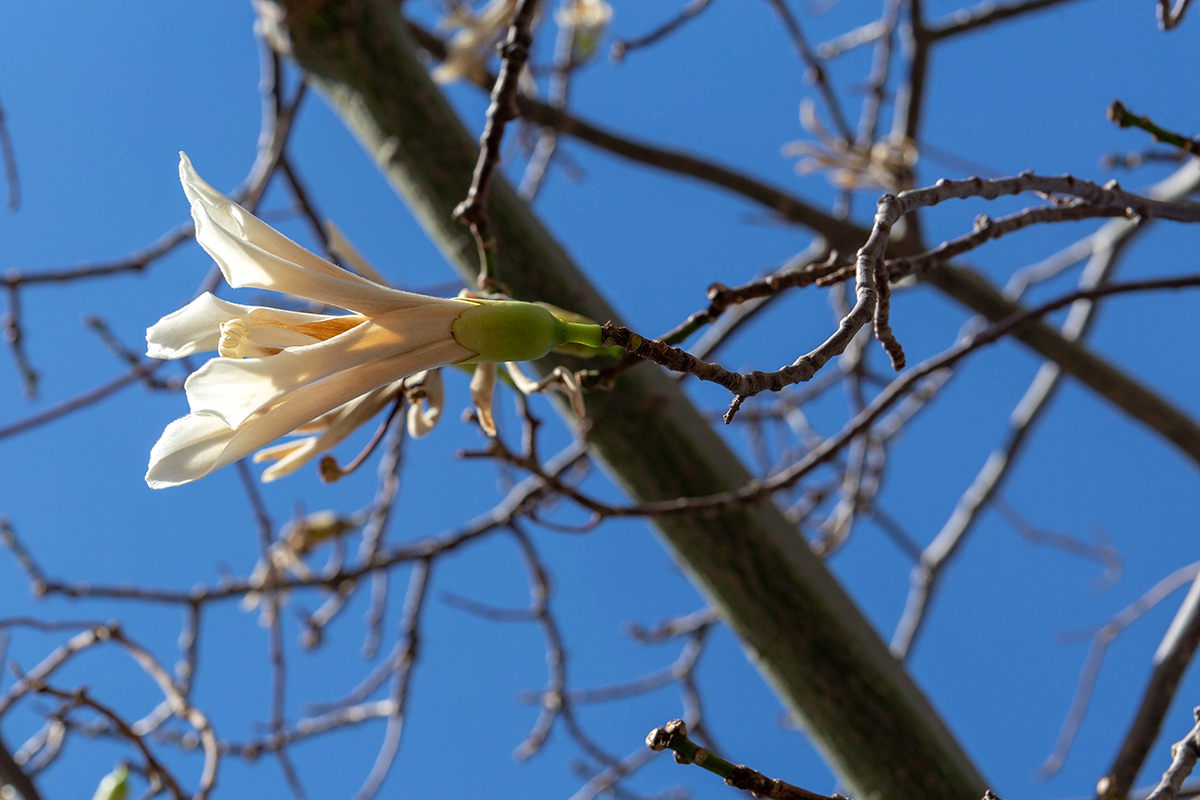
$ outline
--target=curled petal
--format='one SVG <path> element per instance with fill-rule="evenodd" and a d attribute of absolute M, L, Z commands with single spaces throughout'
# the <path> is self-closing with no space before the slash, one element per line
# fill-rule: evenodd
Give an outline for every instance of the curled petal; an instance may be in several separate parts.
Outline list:
<path fill-rule="evenodd" d="M 163 359 L 175 359 L 201 352 L 216 350 L 220 334 L 220 325 L 243 314 L 246 307 L 223 301 L 206 292 L 179 310 L 165 316 L 146 331 L 147 357 Z"/>
<path fill-rule="evenodd" d="M 415 439 L 427 435 L 436 425 L 440 418 L 444 404 L 444 385 L 440 370 L 431 370 L 411 377 L 405 380 L 405 388 L 411 391 L 419 387 L 421 391 L 422 397 L 413 397 L 410 393 L 410 402 L 406 419 L 408 433 Z"/>
<path fill-rule="evenodd" d="M 180 177 L 191 205 L 196 229 L 196 239 L 217 263 L 230 286 L 259 288 L 282 292 L 369 315 L 377 315 L 389 310 L 423 305 L 435 299 L 386 287 L 358 276 L 318 257 L 260 221 L 205 182 L 195 172 L 186 156 L 181 154 Z"/>
<path fill-rule="evenodd" d="M 470 385 L 472 399 L 478 413 L 480 425 L 489 437 L 495 437 L 497 432 L 492 411 L 493 397 L 497 371 L 495 362 L 479 363 L 475 368 Z"/>
<path fill-rule="evenodd" d="M 156 489 L 179 485 L 207 475 L 237 433 L 215 417 L 190 414 L 169 424 L 151 451 L 149 468 L 145 479 L 150 488 Z"/>
<path fill-rule="evenodd" d="M 181 152 L 179 171 L 182 185 L 189 203 L 200 203 L 209 219 L 226 232 L 251 244 L 263 251 L 270 253 L 304 268 L 338 278 L 368 284 L 372 282 L 344 270 L 312 253 L 289 239 L 248 212 L 222 193 L 214 188 L 198 175 L 186 154 Z"/>
<path fill-rule="evenodd" d="M 201 352 L 217 350 L 221 325 L 233 319 L 247 318 L 252 327 L 259 321 L 270 321 L 273 326 L 297 326 L 326 319 L 324 315 L 247 306 L 225 301 L 209 293 L 204 293 L 181 309 L 165 316 L 147 330 L 147 357 L 162 359 L 175 359 Z M 284 328 L 280 327 L 269 344 L 275 346 L 308 344 L 318 340 L 314 337 L 297 335 L 286 336 Z"/>
<path fill-rule="evenodd" d="M 415 351 L 377 360 L 345 370 L 324 380 L 304 386 L 284 397 L 277 403 L 255 415 L 235 430 L 214 416 L 193 413 L 170 424 L 152 451 L 146 481 L 151 488 L 162 488 L 194 481 L 236 461 L 318 417 L 379 386 L 399 380 L 409 374 L 453 361 L 459 346 L 452 341 L 436 343 Z"/>
<path fill-rule="evenodd" d="M 291 474 L 317 456 L 328 451 L 336 446 L 395 399 L 401 387 L 399 381 L 381 387 L 346 404 L 332 413 L 324 430 L 301 439 L 282 443 L 261 450 L 254 455 L 254 462 L 275 461 L 261 476 L 262 482 L 268 483 Z"/>
<path fill-rule="evenodd" d="M 229 427 L 238 427 L 257 411 L 304 385 L 371 361 L 416 350 L 438 342 L 447 342 L 454 362 L 474 354 L 456 343 L 450 335 L 450 324 L 461 307 L 434 305 L 426 307 L 391 312 L 363 322 L 342 334 L 316 344 L 291 348 L 265 358 L 221 358 L 210 360 L 188 378 L 185 386 L 191 412 L 221 418 Z M 363 393 L 375 387 L 363 386 Z"/>
<path fill-rule="evenodd" d="M 532 380 L 526 375 L 517 362 L 506 362 L 505 366 L 516 388 L 525 395 L 540 393 L 553 389 L 559 391 L 566 396 L 574 413 L 582 420 L 586 415 L 582 387 L 575 373 L 561 366 L 556 367 L 551 374 L 538 381 Z"/>

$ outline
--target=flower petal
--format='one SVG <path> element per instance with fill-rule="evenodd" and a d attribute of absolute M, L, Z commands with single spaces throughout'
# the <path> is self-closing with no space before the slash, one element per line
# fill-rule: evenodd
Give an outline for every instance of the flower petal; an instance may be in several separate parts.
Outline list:
<path fill-rule="evenodd" d="M 256 218 L 202 180 L 194 170 L 186 156 L 181 153 L 180 177 L 191 205 L 196 228 L 196 239 L 217 263 L 230 286 L 259 288 L 282 292 L 372 316 L 391 310 L 416 306 L 437 299 L 385 287 L 358 276 L 314 255 Z"/>
<path fill-rule="evenodd" d="M 327 315 L 288 311 L 242 305 L 222 300 L 209 293 L 204 293 L 182 308 L 164 317 L 147 330 L 147 355 L 152 358 L 175 359 L 201 352 L 217 350 L 221 324 L 232 319 L 249 317 L 253 329 L 255 316 L 267 315 L 273 320 L 290 326 L 325 320 Z M 316 338 L 294 335 L 285 342 L 275 341 L 276 335 L 267 344 L 282 346 L 312 343 Z M 281 335 L 285 329 L 278 329 Z"/>
<path fill-rule="evenodd" d="M 305 249 L 254 216 L 206 182 L 198 175 L 186 154 L 181 152 L 179 171 L 182 184 L 189 203 L 194 203 L 199 200 L 215 223 L 233 235 L 263 250 L 305 268 L 332 276 L 368 284 L 372 282 L 340 268 Z"/>
<path fill-rule="evenodd" d="M 492 410 L 494 389 L 497 373 L 497 365 L 493 362 L 487 362 L 476 365 L 470 384 L 470 393 L 479 418 L 479 423 L 485 434 L 490 437 L 495 438 L 497 434 Z"/>
<path fill-rule="evenodd" d="M 218 358 L 210 360 L 187 379 L 185 388 L 192 413 L 217 417 L 231 427 L 237 428 L 254 413 L 300 387 L 362 364 L 414 350 L 438 342 L 451 344 L 449 363 L 470 357 L 473 353 L 455 342 L 450 333 L 450 326 L 461 307 L 435 305 L 391 312 L 369 320 L 337 336 L 316 344 L 288 349 L 271 357 L 242 359 Z M 375 387 L 362 387 L 361 394 Z"/>
<path fill-rule="evenodd" d="M 149 467 L 145 479 L 150 488 L 157 489 L 175 486 L 195 480 L 211 472 L 214 464 L 237 433 L 215 417 L 190 414 L 169 424 L 151 451 Z"/>
<path fill-rule="evenodd" d="M 341 411 L 322 434 L 260 450 L 253 458 L 256 463 L 268 460 L 278 461 L 265 470 L 260 478 L 264 484 L 291 474 L 317 456 L 335 447 L 394 400 L 401 387 L 400 381 L 379 388 L 345 405 Z M 286 450 L 287 445 L 294 445 Z"/>
<path fill-rule="evenodd" d="M 435 369 L 412 376 L 404 382 L 406 390 L 420 387 L 424 397 L 416 398 L 410 393 L 406 424 L 409 435 L 415 439 L 419 439 L 431 432 L 439 420 L 444 407 L 445 397 L 444 385 L 440 370 Z"/>
<path fill-rule="evenodd" d="M 145 480 L 152 488 L 162 488 L 194 481 L 236 461 L 317 417 L 377 387 L 399 380 L 407 375 L 452 361 L 461 349 L 455 342 L 438 342 L 421 349 L 393 356 L 348 369 L 323 381 L 307 385 L 290 394 L 234 431 L 211 415 L 193 414 L 171 423 L 151 452 L 151 461 Z"/>

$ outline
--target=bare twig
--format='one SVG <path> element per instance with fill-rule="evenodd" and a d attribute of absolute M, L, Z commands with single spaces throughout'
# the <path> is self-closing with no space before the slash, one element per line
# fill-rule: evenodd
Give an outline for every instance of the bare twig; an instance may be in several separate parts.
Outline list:
<path fill-rule="evenodd" d="M 45 593 L 47 582 L 44 574 L 18 538 L 10 520 L 4 516 L 0 516 L 0 543 L 9 550 L 17 564 L 29 582 L 31 593 L 35 596 L 41 596 Z M 0 714 L 3 714 L 3 705 L 0 703 Z"/>
<path fill-rule="evenodd" d="M 17 791 L 23 800 L 41 800 L 41 796 L 31 778 L 16 761 L 5 743 L 0 739 L 0 786 L 9 785 Z"/>
<path fill-rule="evenodd" d="M 151 782 L 160 781 L 176 800 L 186 800 L 186 795 L 171 772 L 163 766 L 150 749 L 144 737 L 137 734 L 129 723 L 124 720 L 110 707 L 94 699 L 85 687 L 68 692 L 44 684 L 38 687 L 38 693 L 68 701 L 71 706 L 90 708 L 106 719 L 111 726 L 140 751 L 146 762 L 145 771 Z"/>
<path fill-rule="evenodd" d="M 866 24 L 819 45 L 816 50 L 817 55 L 826 60 L 834 58 L 847 52 L 875 41 L 881 37 L 888 34 L 890 30 L 883 19 L 879 19 Z"/>
<path fill-rule="evenodd" d="M 999 489 L 1025 443 L 1031 430 L 1054 396 L 1063 376 L 1063 370 L 1055 363 L 1045 362 L 1009 418 L 1009 432 L 1003 445 L 994 450 L 957 504 L 950 517 L 926 549 L 910 576 L 910 589 L 903 613 L 892 638 L 891 649 L 901 659 L 910 654 L 925 619 L 925 611 L 936 589 L 942 571 L 958 551 L 982 511 Z M 1135 234 L 1146 229 L 1139 221 L 1113 220 L 1084 240 L 1090 260 L 1079 281 L 1082 290 L 1098 286 L 1106 281 L 1114 268 L 1119 255 Z M 1176 199 L 1188 195 L 1200 179 L 1200 172 L 1184 169 L 1150 189 L 1149 196 L 1159 199 Z M 1082 302 L 1074 305 L 1061 329 L 1064 338 L 1071 341 L 1081 341 L 1087 334 L 1095 309 L 1094 303 Z M 1005 291 L 1007 296 L 1018 296 L 1033 282 L 1055 274 L 1056 266 L 1043 263 L 1014 275 Z M 1068 248 L 1062 261 L 1077 260 L 1072 248 Z"/>
<path fill-rule="evenodd" d="M 1128 627 L 1172 593 L 1190 581 L 1194 582 L 1200 574 L 1200 561 L 1178 569 L 1158 582 L 1140 597 L 1095 631 L 1075 693 L 1056 742 L 1051 753 L 1037 772 L 1042 776 L 1052 775 L 1061 768 L 1082 722 L 1091 698 L 1097 677 L 1109 645 Z M 1108 783 L 1102 778 L 1101 789 Z"/>
<path fill-rule="evenodd" d="M 876 139 L 879 113 L 884 101 L 892 54 L 894 34 L 903 0 L 889 0 L 878 23 L 881 31 L 875 38 L 876 44 L 871 73 L 867 80 L 867 87 L 861 111 L 856 143 L 860 150 L 868 150 Z"/>
<path fill-rule="evenodd" d="M 1122 559 L 1107 537 L 1098 534 L 1089 542 L 1061 532 L 1043 530 L 1033 525 L 1003 498 L 998 497 L 992 500 L 992 505 L 999 514 L 1023 539 L 1031 544 L 1052 547 L 1074 556 L 1098 563 L 1104 567 L 1104 572 L 1095 583 L 1099 590 L 1110 587 L 1120 580 L 1123 569 Z"/>
<path fill-rule="evenodd" d="M 8 289 L 9 309 L 4 318 L 3 338 L 9 346 L 22 380 L 24 396 L 31 401 L 36 398 L 39 375 L 30 362 L 24 346 L 20 307 L 19 289 L 11 281 L 13 274 L 9 273 Z"/>
<path fill-rule="evenodd" d="M 1148 796 L 1147 800 L 1174 800 L 1179 796 L 1184 781 L 1192 772 L 1200 758 L 1200 708 L 1193 710 L 1197 723 L 1185 738 L 1172 746 L 1172 762 L 1154 791 Z"/>
<path fill-rule="evenodd" d="M 851 141 L 853 136 L 836 95 L 830 86 L 823 66 L 820 59 L 809 46 L 797 19 L 788 7 L 785 0 L 766 0 L 780 17 L 798 54 L 808 67 L 807 79 L 816 86 L 837 129 L 844 141 Z"/>
<path fill-rule="evenodd" d="M 972 8 L 959 10 L 950 15 L 948 19 L 931 24 L 927 29 L 925 34 L 931 42 L 950 37 L 1001 21 L 1060 4 L 1072 0 L 1022 0 L 1024 1 L 997 6 L 994 2 L 984 2 Z"/>
<path fill-rule="evenodd" d="M 668 35 L 707 8 L 713 0 L 690 0 L 680 13 L 670 19 L 662 25 L 643 36 L 627 40 L 618 40 L 612 45 L 611 56 L 614 61 L 620 62 L 630 51 L 651 45 Z"/>
<path fill-rule="evenodd" d="M 420 621 L 427 594 L 431 561 L 423 560 L 414 565 L 400 623 L 402 638 L 391 658 L 394 666 L 394 680 L 387 718 L 387 726 L 381 748 L 371 771 L 353 800 L 368 800 L 378 792 L 398 753 L 407 710 L 407 702 L 411 676 L 420 653 Z"/>
<path fill-rule="evenodd" d="M 1165 31 L 1176 27 L 1182 20 L 1191 0 L 1175 0 L 1174 6 L 1171 5 L 1171 0 L 1160 0 L 1157 11 L 1160 28 Z"/>
<path fill-rule="evenodd" d="M 363 563 L 374 561 L 382 548 L 388 521 L 399 497 L 400 483 L 400 473 L 403 466 L 403 448 L 406 432 L 403 424 L 395 424 L 383 457 L 378 467 L 378 488 L 364 530 L 359 552 L 359 560 Z M 386 570 L 376 570 L 372 576 L 371 600 L 365 619 L 368 632 L 362 649 L 365 656 L 372 658 L 377 651 L 381 640 L 387 593 L 388 579 Z M 403 404 L 402 396 L 398 398 L 392 413 L 394 417 Z M 380 430 L 392 424 L 391 416 Z"/>
<path fill-rule="evenodd" d="M 8 129 L 3 107 L 0 105 L 0 159 L 4 164 L 5 177 L 8 188 L 8 210 L 14 212 L 20 208 L 21 193 L 14 146 Z"/>
<path fill-rule="evenodd" d="M 548 101 L 554 107 L 561 109 L 566 107 L 569 95 L 571 70 L 575 67 L 574 54 L 577 29 L 572 25 L 560 25 L 555 45 L 554 61 L 548 93 Z M 540 131 L 517 192 L 527 202 L 532 203 L 541 187 L 558 147 L 558 133 L 548 127 Z"/>
<path fill-rule="evenodd" d="M 1114 100 L 1107 112 L 1108 118 L 1121 128 L 1132 127 L 1137 127 L 1151 134 L 1155 141 L 1173 146 L 1186 153 L 1194 155 L 1200 154 L 1200 139 L 1189 138 L 1162 128 L 1150 120 L 1148 116 L 1138 116 L 1127 110 L 1119 100 Z"/>
<path fill-rule="evenodd" d="M 75 267 L 53 269 L 27 273 L 11 270 L 4 276 L 4 282 L 10 286 L 23 286 L 50 283 L 63 283 L 92 278 L 101 278 L 126 272 L 140 272 L 194 236 L 194 225 L 190 220 L 169 230 L 148 246 L 135 251 L 129 255 L 119 259 L 89 263 Z"/>
<path fill-rule="evenodd" d="M 453 212 L 453 217 L 470 226 L 480 257 L 479 289 L 491 292 L 499 288 L 498 278 L 494 273 L 493 241 L 486 209 L 486 200 L 491 178 L 501 158 L 500 147 L 507 122 L 519 115 L 516 100 L 518 94 L 519 78 L 533 42 L 531 28 L 539 0 L 520 0 L 506 39 L 501 47 L 502 65 L 493 90 L 480 143 L 480 151 L 467 197 Z"/>
<path fill-rule="evenodd" d="M 1102 780 L 1106 784 L 1097 794 L 1107 797 L 1126 796 L 1160 732 L 1162 723 L 1174 698 L 1179 685 L 1200 644 L 1200 575 L 1198 575 L 1175 616 L 1154 656 L 1154 667 L 1135 716 L 1112 765 Z M 1172 777 L 1171 782 L 1176 792 L 1186 773 Z M 1163 783 L 1154 793 L 1170 800 Z M 1194 752 L 1196 731 L 1192 731 L 1192 748 Z M 1181 741 L 1175 748 L 1185 746 Z M 1178 769 L 1173 762 L 1172 770 Z M 1192 763 L 1196 760 L 1193 752 Z"/>
<path fill-rule="evenodd" d="M 35 414 L 0 428 L 0 439 L 28 431 L 80 409 L 94 404 L 152 374 L 167 362 L 153 360 L 145 362 L 121 376 L 107 383 L 69 399 Z"/>
<path fill-rule="evenodd" d="M 902 397 L 908 394 L 922 378 L 954 364 L 972 352 L 1020 330 L 1042 316 L 1080 300 L 1093 300 L 1116 294 L 1200 286 L 1200 275 L 1115 284 L 1074 292 L 1025 312 L 1014 315 L 967 338 L 940 355 L 927 360 L 895 380 L 836 435 L 826 440 L 797 463 L 764 481 L 752 483 L 738 490 L 707 496 L 640 504 L 622 508 L 584 497 L 571 488 L 555 484 L 556 488 L 591 510 L 610 515 L 649 515 L 693 512 L 702 508 L 730 508 L 753 502 L 792 485 L 830 459 Z M 716 374 L 725 373 L 721 380 L 732 382 L 738 379 L 737 373 L 727 373 L 720 366 L 706 365 Z M 668 353 L 662 360 L 675 362 L 679 357 Z M 651 349 L 643 341 L 640 345 L 659 353 L 661 342 Z M 683 352 L 684 357 L 695 361 L 694 357 Z"/>
<path fill-rule="evenodd" d="M 698 746 L 688 738 L 688 730 L 684 721 L 677 719 L 651 731 L 646 738 L 647 747 L 653 751 L 672 750 L 677 764 L 694 764 L 723 778 L 727 785 L 750 792 L 755 797 L 764 797 L 776 800 L 846 800 L 840 795 L 827 796 L 812 792 L 777 779 L 771 779 L 759 772 L 743 765 L 735 765 L 717 756 L 710 750 Z"/>

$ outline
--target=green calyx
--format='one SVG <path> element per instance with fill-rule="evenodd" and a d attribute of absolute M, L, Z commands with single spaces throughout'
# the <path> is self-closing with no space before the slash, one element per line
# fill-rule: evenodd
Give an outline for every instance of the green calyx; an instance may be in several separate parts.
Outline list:
<path fill-rule="evenodd" d="M 473 305 L 461 313 L 451 326 L 451 332 L 457 343 L 477 354 L 459 363 L 471 364 L 493 362 L 525 361 L 540 358 L 559 346 L 570 343 L 598 347 L 601 342 L 601 327 L 595 324 L 566 321 L 557 317 L 547 309 L 535 304 L 517 301 L 471 299 Z"/>

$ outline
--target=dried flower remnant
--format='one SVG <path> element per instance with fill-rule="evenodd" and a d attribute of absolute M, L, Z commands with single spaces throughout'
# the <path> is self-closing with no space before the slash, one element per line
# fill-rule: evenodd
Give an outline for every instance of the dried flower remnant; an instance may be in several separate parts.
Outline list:
<path fill-rule="evenodd" d="M 433 70 L 432 76 L 438 83 L 450 83 L 464 78 L 476 81 L 481 80 L 486 72 L 487 61 L 495 54 L 495 49 L 513 18 L 518 4 L 518 0 L 491 0 L 477 15 L 457 8 L 441 21 L 439 27 L 458 29 L 447 44 L 447 55 L 443 63 Z"/>
<path fill-rule="evenodd" d="M 277 591 L 274 604 L 264 604 L 262 591 L 274 588 L 278 582 L 290 576 L 303 580 L 313 579 L 316 574 L 303 560 L 314 549 L 360 528 L 367 521 L 363 514 L 349 516 L 330 510 L 313 513 L 291 521 L 282 529 L 279 539 L 270 545 L 264 558 L 259 559 L 247 582 L 255 589 L 245 595 L 239 605 L 242 611 L 261 610 L 260 625 L 267 628 L 273 623 L 275 609 L 288 603 L 288 592 Z"/>
<path fill-rule="evenodd" d="M 571 30 L 573 34 L 571 58 L 577 64 L 587 61 L 594 56 L 613 16 L 613 10 L 610 4 L 604 0 L 568 0 L 555 14 L 555 20 L 561 28 Z"/>
<path fill-rule="evenodd" d="M 913 171 L 918 155 L 916 146 L 910 139 L 902 138 L 876 142 L 864 149 L 830 134 L 818 120 L 812 100 L 806 99 L 801 103 L 800 112 L 801 124 L 817 141 L 798 141 L 783 145 L 784 157 L 802 157 L 795 167 L 797 173 L 803 175 L 826 170 L 831 184 L 840 189 L 878 188 L 894 192 L 904 191 L 913 187 L 914 175 Z"/>
<path fill-rule="evenodd" d="M 327 262 L 278 233 L 204 182 L 182 155 L 179 174 L 192 208 L 197 240 L 217 263 L 229 285 L 278 291 L 349 311 L 341 316 L 238 305 L 206 293 L 147 330 L 148 356 L 173 359 L 214 349 L 219 353 L 190 376 L 184 385 L 191 413 L 169 424 L 152 450 L 146 481 L 154 489 L 195 481 L 293 432 L 308 437 L 264 450 L 261 459 L 278 461 L 263 475 L 267 481 L 287 474 L 339 442 L 396 396 L 404 378 L 445 365 L 532 360 L 565 343 L 599 344 L 600 327 L 561 320 L 539 305 L 514 301 L 473 298 L 435 298 L 386 287 Z"/>

